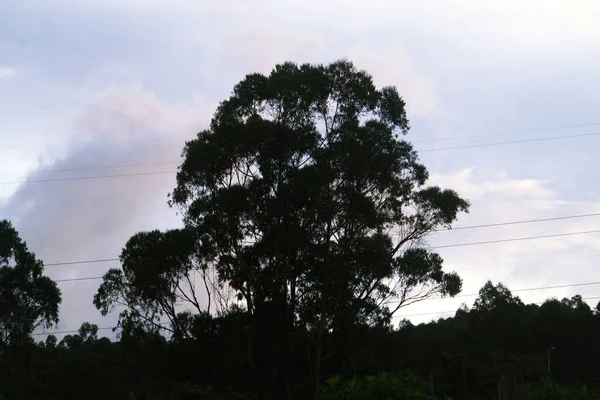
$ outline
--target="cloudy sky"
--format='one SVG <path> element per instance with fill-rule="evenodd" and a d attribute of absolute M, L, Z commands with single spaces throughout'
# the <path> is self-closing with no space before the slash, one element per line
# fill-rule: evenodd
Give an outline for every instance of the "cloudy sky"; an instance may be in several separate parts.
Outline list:
<path fill-rule="evenodd" d="M 11 219 L 33 251 L 48 264 L 117 257 L 127 239 L 136 231 L 178 226 L 178 217 L 166 206 L 167 194 L 174 186 L 174 173 L 184 141 L 206 126 L 217 103 L 228 96 L 233 85 L 251 71 L 268 72 L 278 61 L 329 62 L 345 56 L 372 74 L 378 85 L 395 84 L 406 100 L 412 129 L 409 135 L 431 172 L 431 182 L 456 190 L 472 202 L 472 211 L 456 224 L 462 226 L 595 213 L 600 213 L 600 191 L 597 186 L 600 162 L 595 156 L 600 144 L 600 71 L 600 4 L 594 1 L 440 1 L 421 2 L 334 0 L 121 1 L 111 0 L 0 1 L 0 218 Z M 600 281 L 598 265 L 600 234 L 591 234 L 439 249 L 448 269 L 458 271 L 464 279 L 464 294 L 474 294 L 486 280 L 501 281 L 513 289 Z M 442 232 L 431 238 L 431 246 L 586 231 L 600 229 L 600 216 L 548 222 Z M 110 327 L 115 318 L 102 318 L 91 302 L 100 280 L 59 283 L 64 296 L 59 330 L 77 329 L 83 320 Z M 400 311 L 416 322 L 426 321 L 475 298 L 464 298 L 425 302 Z M 56 280 L 100 276 L 115 262 L 47 267 L 47 273 Z M 578 287 L 519 293 L 525 301 L 537 302 L 549 297 L 580 293 L 587 297 L 600 296 L 600 284 Z M 87 179 L 75 178 L 126 174 L 134 176 Z M 129 167 L 84 169 L 120 165 Z"/>

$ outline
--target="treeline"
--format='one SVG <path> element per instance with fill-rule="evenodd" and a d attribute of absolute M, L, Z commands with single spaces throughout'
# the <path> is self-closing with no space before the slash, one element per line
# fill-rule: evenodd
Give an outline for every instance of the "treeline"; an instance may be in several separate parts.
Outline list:
<path fill-rule="evenodd" d="M 598 345 L 600 330 L 600 315 L 577 296 L 562 300 L 550 299 L 540 306 L 522 302 L 501 285 L 493 286 L 489 282 L 482 289 L 473 307 L 459 309 L 454 317 L 416 326 L 407 321 L 394 328 L 361 327 L 344 345 L 333 340 L 332 356 L 324 362 L 324 375 L 332 379 L 322 385 L 326 398 L 363 398 L 341 396 L 344 379 L 358 390 L 362 376 L 380 376 L 369 385 L 371 398 L 376 398 L 374 390 L 390 386 L 396 390 L 416 390 L 424 396 L 434 395 L 438 398 L 469 399 L 496 399 L 498 378 L 518 375 L 529 385 L 531 394 L 546 393 L 548 399 L 562 399 L 568 386 L 575 393 L 583 393 L 580 388 L 585 386 L 590 399 L 600 387 L 600 349 Z M 126 398 L 128 393 L 135 393 L 135 399 L 250 399 L 245 382 L 245 321 L 242 313 L 234 313 L 197 323 L 193 337 L 168 339 L 142 330 L 125 333 L 115 342 L 97 336 L 97 327 L 85 323 L 78 334 L 65 336 L 59 343 L 53 335 L 42 342 L 11 348 L 3 357 L 0 384 L 8 398 L 81 399 Z M 309 357 L 298 357 L 296 369 L 296 399 L 311 397 L 310 365 Z M 308 344 L 298 340 L 297 349 L 306 349 Z M 551 357 L 551 378 L 548 374 L 548 349 Z M 404 371 L 411 371 L 416 375 L 408 380 Z M 267 343 L 273 338 L 266 334 L 262 339 Z M 547 384 L 550 377 L 554 385 L 554 390 Z M 395 377 L 400 371 L 402 379 Z"/>
<path fill-rule="evenodd" d="M 578 298 L 527 307 L 502 287 L 485 286 L 471 311 L 461 310 L 455 318 L 413 328 L 407 321 L 395 330 L 392 317 L 399 309 L 430 298 L 454 296 L 462 290 L 462 279 L 454 272 L 443 270 L 443 259 L 426 245 L 429 233 L 449 228 L 471 205 L 453 190 L 427 185 L 428 172 L 410 143 L 402 139 L 410 129 L 403 100 L 395 87 L 376 88 L 370 75 L 344 60 L 327 65 L 278 64 L 270 75 L 250 74 L 234 87 L 231 97 L 220 104 L 209 127 L 185 144 L 174 190 L 168 201 L 182 215 L 182 229 L 135 233 L 122 248 L 121 265 L 108 271 L 92 301 L 102 315 L 119 313 L 119 342 L 97 338 L 97 327 L 86 324 L 78 335 L 67 336 L 59 343 L 51 336 L 42 344 L 34 345 L 33 333 L 56 326 L 61 296 L 55 282 L 43 275 L 43 263 L 36 258 L 7 220 L 0 223 L 0 280 L 1 390 L 12 399 L 117 398 L 125 393 L 148 399 L 426 399 L 435 396 L 493 398 L 498 378 L 533 382 L 546 375 L 543 356 L 551 347 L 556 358 L 556 382 L 592 384 L 598 369 L 590 364 L 599 318 Z"/>

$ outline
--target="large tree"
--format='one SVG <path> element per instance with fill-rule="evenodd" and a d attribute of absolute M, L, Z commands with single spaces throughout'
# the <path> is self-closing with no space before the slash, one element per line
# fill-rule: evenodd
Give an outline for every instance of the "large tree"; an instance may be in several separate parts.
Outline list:
<path fill-rule="evenodd" d="M 326 66 L 284 64 L 276 66 L 270 75 L 250 74 L 236 86 L 231 97 L 219 106 L 210 128 L 186 144 L 172 202 L 182 210 L 186 225 L 197 230 L 205 264 L 214 266 L 220 277 L 237 290 L 248 311 L 250 336 L 261 320 L 261 314 L 268 313 L 280 345 L 292 346 L 294 333 L 300 322 L 314 340 L 313 373 L 318 390 L 325 335 L 348 335 L 355 324 L 388 322 L 391 312 L 385 303 L 395 301 L 394 309 L 437 294 L 454 295 L 460 290 L 461 282 L 456 274 L 442 272 L 442 258 L 421 246 L 427 234 L 454 221 L 459 211 L 467 211 L 469 204 L 453 191 L 425 186 L 428 174 L 411 145 L 398 138 L 409 130 L 404 101 L 393 86 L 377 90 L 368 74 L 357 70 L 349 61 L 339 61 Z M 289 375 L 293 360 L 277 360 Z M 293 358 L 292 347 L 285 354 Z"/>
<path fill-rule="evenodd" d="M 310 344 L 309 357 L 316 397 L 320 385 L 321 363 L 334 350 L 326 342 L 342 343 L 360 325 L 388 325 L 392 314 L 399 308 L 435 295 L 454 295 L 460 291 L 461 279 L 455 274 L 442 271 L 442 258 L 426 248 L 425 237 L 434 230 L 450 226 L 460 211 L 467 212 L 469 203 L 452 191 L 426 185 L 428 174 L 411 145 L 400 138 L 409 130 L 404 102 L 394 87 L 376 88 L 371 77 L 345 60 L 325 66 L 287 63 L 276 66 L 270 75 L 250 74 L 235 87 L 232 96 L 219 106 L 209 128 L 187 143 L 170 204 L 181 211 L 187 230 L 193 237 L 194 245 L 188 247 L 194 263 L 166 260 L 184 268 L 216 271 L 221 284 L 234 289 L 247 315 L 248 362 L 251 381 L 267 382 L 272 396 L 292 396 L 291 382 L 294 372 L 297 337 L 302 336 Z M 108 274 L 96 302 L 105 311 L 120 298 L 108 295 L 111 278 Z M 148 282 L 126 279 L 137 290 L 146 290 Z M 155 268 L 155 261 L 138 257 L 140 267 Z M 154 299 L 148 309 L 165 311 Z M 145 246 L 152 255 L 155 251 L 149 241 Z M 185 280 L 185 272 L 177 276 Z"/>
<path fill-rule="evenodd" d="M 25 242 L 21 240 L 17 232 L 9 221 L 1 220 L 0 225 L 0 343 L 6 345 L 31 341 L 31 335 L 36 328 L 48 328 L 58 323 L 58 313 L 61 300 L 61 294 L 55 282 L 43 274 L 44 270 L 42 261 L 36 258 L 35 254 L 29 251 Z"/>

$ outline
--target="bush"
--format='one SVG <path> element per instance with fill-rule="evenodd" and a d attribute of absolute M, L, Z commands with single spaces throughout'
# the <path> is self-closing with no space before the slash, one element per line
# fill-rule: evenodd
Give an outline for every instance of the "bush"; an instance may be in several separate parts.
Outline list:
<path fill-rule="evenodd" d="M 543 379 L 530 385 L 528 392 L 528 400 L 594 400 L 598 397 L 590 395 L 585 386 L 573 387 L 566 387 L 553 384 L 547 379 Z"/>
<path fill-rule="evenodd" d="M 338 376 L 332 378 L 326 381 L 326 385 L 323 390 L 323 400 L 369 400 L 373 399 L 390 400 L 433 400 L 437 398 L 427 394 L 427 384 L 424 380 L 409 372 L 402 372 L 394 374 L 383 373 L 375 376 L 368 376 L 361 378 L 344 379 Z"/>
<path fill-rule="evenodd" d="M 190 383 L 186 383 L 182 384 L 177 384 L 170 395 L 164 396 L 152 397 L 152 400 L 245 400 L 249 398 L 244 395 L 232 390 L 220 390 L 218 391 L 209 386 L 200 386 Z"/>

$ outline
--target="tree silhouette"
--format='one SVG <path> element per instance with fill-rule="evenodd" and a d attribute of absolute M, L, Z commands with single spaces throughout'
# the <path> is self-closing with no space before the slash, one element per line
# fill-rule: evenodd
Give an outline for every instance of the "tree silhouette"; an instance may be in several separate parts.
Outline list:
<path fill-rule="evenodd" d="M 61 295 L 56 283 L 43 274 L 43 262 L 37 259 L 33 253 L 28 250 L 26 243 L 22 241 L 10 222 L 3 219 L 0 223 L 0 341 L 4 346 L 30 340 L 31 333 L 38 327 L 48 328 L 58 323 L 58 314 Z"/>
<path fill-rule="evenodd" d="M 197 234 L 197 256 L 204 268 L 215 268 L 220 280 L 236 290 L 248 316 L 248 364 L 251 371 L 256 370 L 257 335 L 271 334 L 271 343 L 262 347 L 265 354 L 272 396 L 292 396 L 289 383 L 293 378 L 295 336 L 301 326 L 312 346 L 311 364 L 316 398 L 320 386 L 321 362 L 328 357 L 324 348 L 327 336 L 348 335 L 356 324 L 375 325 L 389 323 L 392 312 L 403 306 L 437 294 L 454 295 L 460 291 L 461 282 L 457 274 L 442 272 L 442 258 L 419 246 L 430 232 L 453 222 L 460 211 L 467 211 L 468 203 L 451 190 L 425 186 L 428 175 L 412 146 L 398 137 L 409 131 L 404 102 L 392 86 L 377 91 L 368 73 L 357 70 L 349 61 L 339 61 L 326 66 L 287 63 L 276 66 L 269 76 L 251 74 L 239 83 L 229 99 L 221 103 L 208 129 L 186 144 L 171 203 L 182 211 L 185 224 Z M 283 376 L 284 388 L 277 393 L 277 376 Z M 386 304 L 393 301 L 395 305 L 391 312 Z"/>

